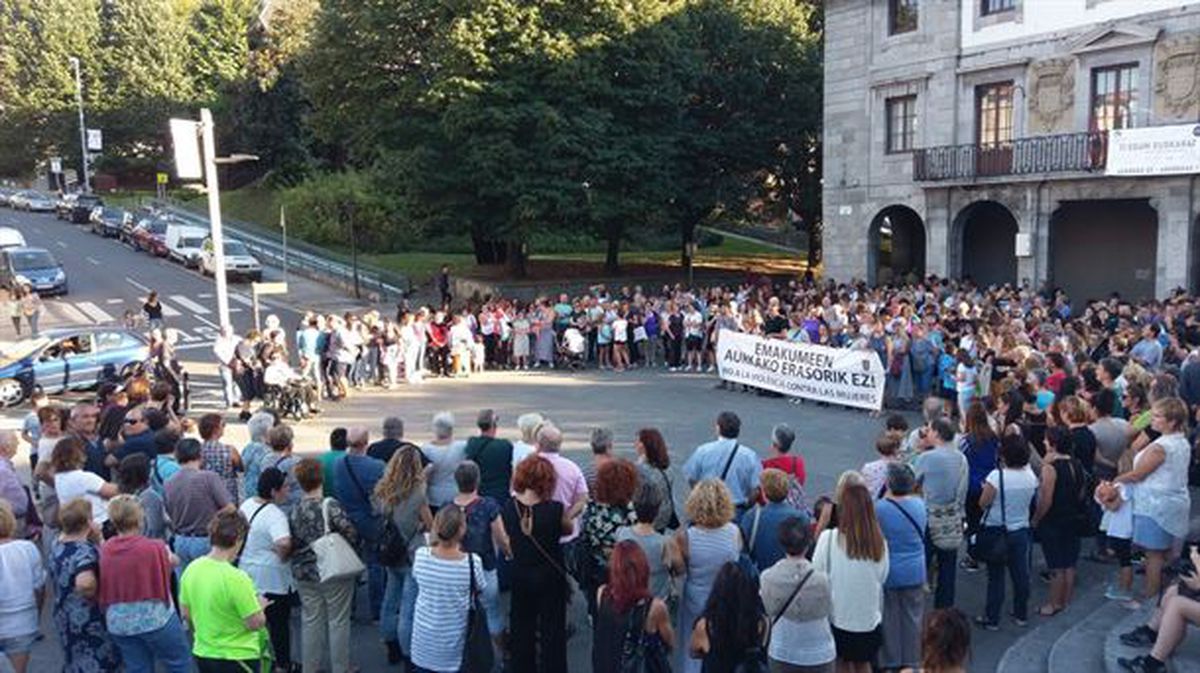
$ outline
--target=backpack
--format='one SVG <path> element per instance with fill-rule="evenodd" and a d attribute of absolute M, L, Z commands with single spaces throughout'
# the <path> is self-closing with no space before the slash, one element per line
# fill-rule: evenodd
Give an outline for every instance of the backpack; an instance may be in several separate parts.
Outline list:
<path fill-rule="evenodd" d="M 784 502 L 793 507 L 803 512 L 809 511 L 803 486 L 800 483 L 797 472 L 797 461 L 793 457 L 791 471 L 787 471 L 788 477 L 788 490 Z"/>
<path fill-rule="evenodd" d="M 491 547 L 492 543 L 490 526 L 474 527 L 470 526 L 470 516 L 473 510 L 484 502 L 483 496 L 464 507 L 459 506 L 467 523 L 465 535 L 460 545 L 463 551 L 477 554 L 482 558 L 485 550 Z"/>

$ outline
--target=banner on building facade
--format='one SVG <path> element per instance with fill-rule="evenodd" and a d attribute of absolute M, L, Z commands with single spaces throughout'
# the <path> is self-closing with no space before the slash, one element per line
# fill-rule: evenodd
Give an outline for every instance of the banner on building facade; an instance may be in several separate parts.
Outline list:
<path fill-rule="evenodd" d="M 719 330 L 716 350 L 718 370 L 723 380 L 765 389 L 787 395 L 848 406 L 876 410 L 882 407 L 886 374 L 875 351 L 844 349 L 770 339 L 728 330 Z"/>
<path fill-rule="evenodd" d="M 1151 176 L 1200 173 L 1200 125 L 1196 124 L 1177 125 L 1113 130 L 1109 132 L 1106 174 L 1112 176 Z"/>

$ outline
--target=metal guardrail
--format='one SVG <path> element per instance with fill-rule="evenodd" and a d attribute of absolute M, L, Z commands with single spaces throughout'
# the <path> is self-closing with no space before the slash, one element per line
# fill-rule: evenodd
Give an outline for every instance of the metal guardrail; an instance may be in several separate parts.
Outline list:
<path fill-rule="evenodd" d="M 286 258 L 288 272 L 296 272 L 322 282 L 332 282 L 343 287 L 354 287 L 354 270 L 352 265 L 335 258 L 326 250 L 301 242 L 289 240 Z M 284 255 L 282 237 L 274 238 L 249 225 L 230 218 L 223 218 L 223 227 L 244 244 L 262 263 L 283 269 Z M 360 263 L 358 267 L 359 288 L 364 295 L 376 295 L 379 302 L 397 302 L 408 294 L 411 288 L 408 278 L 402 275 L 388 272 Z M 147 202 L 155 207 L 170 212 L 175 218 L 209 229 L 209 221 L 207 217 L 188 210 L 175 203 L 158 199 L 152 199 Z"/>

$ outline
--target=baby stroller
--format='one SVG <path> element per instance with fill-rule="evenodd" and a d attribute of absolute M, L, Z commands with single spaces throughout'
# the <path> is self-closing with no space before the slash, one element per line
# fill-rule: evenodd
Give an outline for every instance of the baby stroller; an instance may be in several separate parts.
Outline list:
<path fill-rule="evenodd" d="M 578 328 L 570 325 L 563 333 L 558 346 L 558 353 L 560 360 L 566 368 L 572 371 L 579 371 L 585 367 L 586 340 Z"/>

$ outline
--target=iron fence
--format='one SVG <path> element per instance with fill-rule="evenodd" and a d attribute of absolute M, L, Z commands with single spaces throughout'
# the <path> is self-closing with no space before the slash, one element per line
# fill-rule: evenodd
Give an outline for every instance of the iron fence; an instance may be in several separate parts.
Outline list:
<path fill-rule="evenodd" d="M 1090 132 L 1023 138 L 1006 143 L 984 145 L 976 144 L 932 147 L 916 150 L 913 155 L 913 177 L 915 181 L 936 181 L 973 180 L 978 178 L 1029 175 L 1063 172 L 1089 172 L 1102 171 L 1106 163 L 1108 143 L 1107 131 Z"/>

